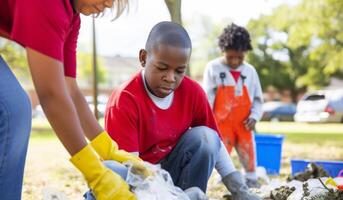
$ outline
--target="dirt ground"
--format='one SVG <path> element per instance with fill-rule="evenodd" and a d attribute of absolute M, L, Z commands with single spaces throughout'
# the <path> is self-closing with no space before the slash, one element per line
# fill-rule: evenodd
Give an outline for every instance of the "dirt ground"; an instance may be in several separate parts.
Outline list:
<path fill-rule="evenodd" d="M 38 137 L 31 138 L 28 153 L 26 164 L 24 181 L 23 194 L 22 198 L 25 200 L 32 200 L 43 199 L 43 194 L 52 191 L 57 191 L 65 194 L 66 199 L 73 200 L 83 199 L 82 196 L 87 189 L 87 187 L 79 173 L 73 167 L 68 160 L 68 155 L 56 137 L 53 136 L 48 138 L 42 139 Z M 316 142 L 310 142 L 306 143 L 306 139 L 301 142 L 287 141 L 284 142 L 282 159 L 282 167 L 280 177 L 273 177 L 276 178 L 286 179 L 290 172 L 290 158 L 320 159 L 331 160 L 343 160 L 343 144 L 340 142 L 333 139 L 324 141 L 320 140 Z M 222 195 L 225 194 L 226 190 L 222 184 L 219 184 L 219 177 L 217 173 L 214 173 L 210 179 L 207 193 L 211 199 L 221 199 Z M 237 156 L 233 153 L 233 158 L 236 164 L 237 162 Z"/>

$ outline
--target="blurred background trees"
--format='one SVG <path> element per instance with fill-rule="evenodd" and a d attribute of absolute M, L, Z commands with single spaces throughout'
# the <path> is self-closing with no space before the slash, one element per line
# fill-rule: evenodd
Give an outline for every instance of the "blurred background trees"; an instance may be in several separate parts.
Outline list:
<path fill-rule="evenodd" d="M 320 89 L 329 84 L 332 78 L 343 79 L 343 0 L 299 0 L 298 4 L 289 4 L 281 5 L 268 14 L 250 20 L 246 26 L 251 34 L 254 50 L 248 54 L 247 59 L 258 70 L 264 91 L 271 87 L 279 91 L 289 90 L 294 102 L 298 95 L 308 90 Z M 182 0 L 163 0 L 172 21 L 183 24 L 190 34 L 193 44 L 190 75 L 197 80 L 201 80 L 203 71 L 207 62 L 212 59 L 221 55 L 218 46 L 218 37 L 226 26 L 232 23 L 230 12 L 225 20 L 214 20 L 211 16 L 199 15 L 187 20 L 182 20 Z M 0 53 L 6 60 L 24 85 L 30 81 L 24 50 L 17 45 L 4 39 L 0 39 Z M 91 64 L 90 53 L 78 51 L 78 78 L 86 85 L 91 84 Z M 117 74 L 109 74 L 107 70 L 110 66 L 103 66 L 100 56 L 99 61 L 98 77 L 99 83 L 105 83 L 116 77 Z"/>
<path fill-rule="evenodd" d="M 267 15 L 263 15 L 256 19 L 250 20 L 247 26 L 252 38 L 254 50 L 248 54 L 247 60 L 256 67 L 261 79 L 262 85 L 264 91 L 271 87 L 279 91 L 284 91 L 288 89 L 294 102 L 298 95 L 308 90 L 319 89 L 329 84 L 332 77 L 343 79 L 343 1 L 339 0 L 319 0 L 317 1 L 305 0 L 294 6 L 286 5 L 282 5 L 273 10 L 271 14 Z M 191 65 L 193 77 L 201 77 L 206 64 L 210 60 L 220 55 L 217 38 L 225 27 L 232 23 L 229 19 L 225 21 L 215 22 L 208 17 L 203 16 L 193 20 L 186 27 L 198 26 L 197 32 L 193 41 L 194 46 Z"/>
<path fill-rule="evenodd" d="M 249 54 L 248 59 L 258 70 L 264 89 L 271 85 L 279 90 L 290 89 L 294 100 L 298 93 L 310 89 L 317 89 L 327 85 L 332 77 L 343 78 L 343 31 L 343 1 L 337 0 L 321 0 L 315 1 L 307 0 L 303 0 L 300 4 L 295 6 L 283 5 L 275 9 L 271 15 L 265 15 L 255 20 L 251 20 L 247 27 L 251 34 L 255 49 Z"/>

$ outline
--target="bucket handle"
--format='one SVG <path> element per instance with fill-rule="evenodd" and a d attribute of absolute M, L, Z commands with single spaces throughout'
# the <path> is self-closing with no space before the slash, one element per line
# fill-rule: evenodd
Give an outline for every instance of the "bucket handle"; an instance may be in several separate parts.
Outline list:
<path fill-rule="evenodd" d="M 339 172 L 338 177 L 343 177 L 343 169 Z"/>

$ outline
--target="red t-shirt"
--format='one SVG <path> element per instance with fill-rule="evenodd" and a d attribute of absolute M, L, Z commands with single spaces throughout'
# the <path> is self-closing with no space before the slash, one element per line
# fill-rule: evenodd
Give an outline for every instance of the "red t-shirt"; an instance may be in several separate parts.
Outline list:
<path fill-rule="evenodd" d="M 113 92 L 109 100 L 105 115 L 105 128 L 113 139 L 117 142 L 120 148 L 130 152 L 139 152 L 140 157 L 144 160 L 153 163 L 157 163 L 163 159 L 175 146 L 182 135 L 191 127 L 202 126 L 206 126 L 218 131 L 213 114 L 203 89 L 194 81 L 186 77 L 182 81 L 179 87 L 175 90 L 172 104 L 168 109 L 163 110 L 156 106 L 147 93 L 145 89 L 142 77 L 140 72 L 129 81 L 121 86 Z"/>
<path fill-rule="evenodd" d="M 16 0 L 0 0 L 0 36 L 10 39 L 22 45 L 22 46 L 31 48 L 43 54 L 58 60 L 64 64 L 65 76 L 76 77 L 76 55 L 77 39 L 80 27 L 80 18 L 79 14 L 73 12 L 73 9 L 70 0 Z"/>

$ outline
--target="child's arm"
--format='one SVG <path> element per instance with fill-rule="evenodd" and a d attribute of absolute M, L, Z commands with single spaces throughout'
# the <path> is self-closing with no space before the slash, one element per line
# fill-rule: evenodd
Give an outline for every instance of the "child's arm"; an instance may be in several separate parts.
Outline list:
<path fill-rule="evenodd" d="M 205 69 L 203 77 L 203 87 L 206 94 L 211 107 L 213 108 L 216 92 L 216 88 L 217 86 L 212 73 L 212 67 L 211 63 L 208 63 Z"/>
<path fill-rule="evenodd" d="M 253 94 L 253 98 L 251 112 L 249 118 L 251 118 L 257 121 L 259 121 L 262 116 L 262 112 L 263 96 L 262 90 L 259 78 L 257 73 L 254 69 L 254 79 L 253 83 L 255 87 L 254 90 Z"/>

